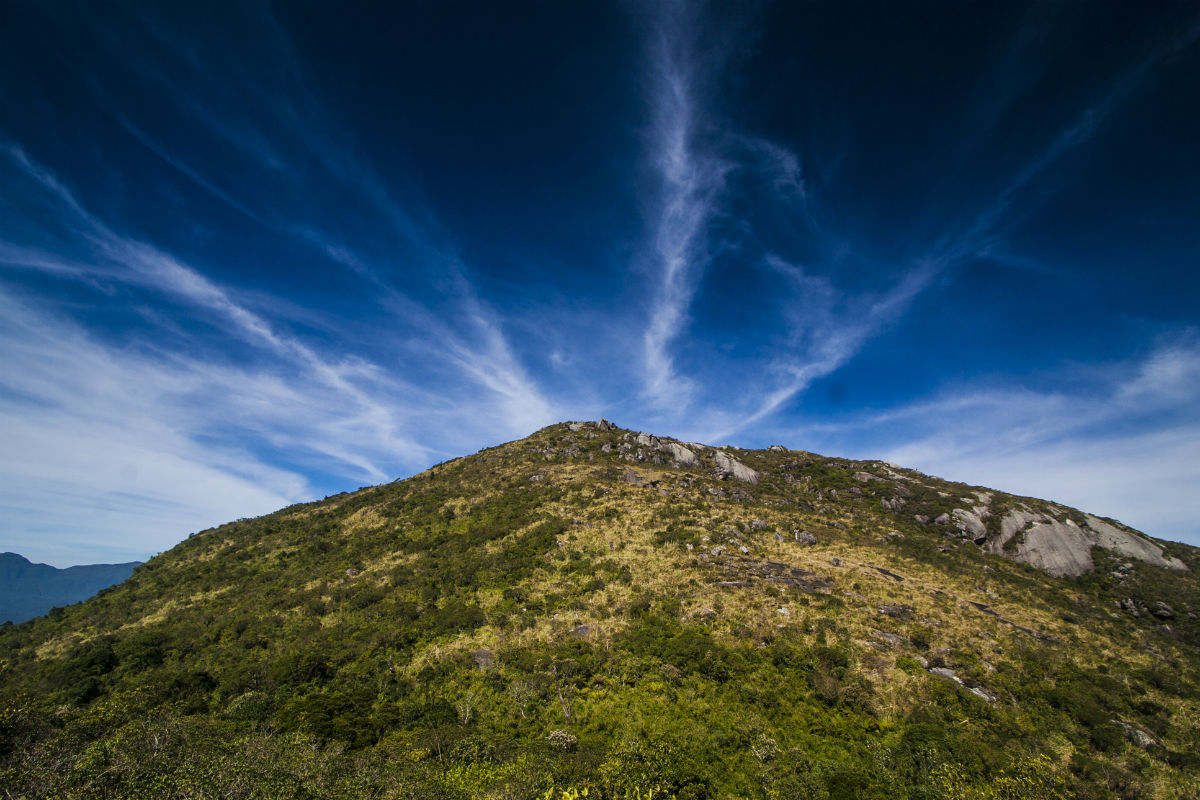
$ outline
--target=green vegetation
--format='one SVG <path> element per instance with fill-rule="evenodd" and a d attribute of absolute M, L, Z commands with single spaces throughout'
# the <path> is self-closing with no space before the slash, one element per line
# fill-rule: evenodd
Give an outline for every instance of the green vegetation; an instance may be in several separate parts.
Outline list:
<path fill-rule="evenodd" d="M 762 475 L 755 486 L 715 477 L 708 461 L 680 468 L 645 445 L 641 462 L 629 433 L 558 425 L 523 440 L 438 466 L 409 480 L 344 494 L 198 533 L 92 600 L 0 631 L 0 790 L 10 798 L 642 798 L 1200 798 L 1200 665 L 1196 550 L 1172 546 L 1191 573 L 1140 565 L 1122 578 L 1097 550 L 1098 570 L 1075 580 L 1059 580 L 947 536 L 913 516 L 941 514 L 973 489 L 908 472 L 902 481 L 873 465 L 787 451 L 729 451 Z M 1126 597 L 1172 605 L 1173 620 L 1125 614 L 1116 603 Z M 996 493 L 997 507 L 1026 500 Z M 853 474 L 865 470 L 885 477 L 864 482 Z M 903 496 L 903 512 L 880 502 Z"/>

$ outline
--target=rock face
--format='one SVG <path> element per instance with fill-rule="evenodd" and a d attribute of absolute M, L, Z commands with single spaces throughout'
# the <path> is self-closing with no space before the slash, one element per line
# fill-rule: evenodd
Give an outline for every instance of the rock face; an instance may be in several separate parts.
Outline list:
<path fill-rule="evenodd" d="M 756 485 L 760 477 L 759 473 L 721 450 L 713 450 L 713 457 L 719 471 L 727 476 L 731 476 L 738 480 Z"/>
<path fill-rule="evenodd" d="M 1018 545 L 1014 558 L 1039 568 L 1055 576 L 1079 576 L 1092 569 L 1094 565 L 1091 555 L 1092 542 L 1082 529 L 1057 521 L 1037 523 L 1024 533 L 1024 540 Z"/>
<path fill-rule="evenodd" d="M 1162 548 L 1134 533 L 1124 530 L 1091 515 L 1086 515 L 1087 525 L 1094 533 L 1096 546 L 1158 566 L 1181 571 L 1187 571 L 1187 566 L 1177 559 L 1164 554 Z"/>
<path fill-rule="evenodd" d="M 987 532 L 986 526 L 979 513 L 955 507 L 952 512 L 952 521 L 959 530 L 963 538 L 976 539 L 986 536 Z"/>
<path fill-rule="evenodd" d="M 986 547 L 990 551 L 1039 568 L 1058 577 L 1081 575 L 1093 569 L 1092 547 L 1099 547 L 1158 566 L 1178 570 L 1187 570 L 1186 565 L 1174 558 L 1165 555 L 1160 547 L 1138 535 L 1086 514 L 1086 526 L 1080 526 L 1070 519 L 1058 519 L 1048 513 L 1038 513 L 1026 507 L 1011 511 L 1001 520 L 1001 535 L 988 541 Z M 1019 536 L 1014 547 L 1008 544 Z"/>
<path fill-rule="evenodd" d="M 665 444 L 665 449 L 672 458 L 674 462 L 682 466 L 695 466 L 698 460 L 695 454 L 690 449 L 683 445 L 675 442 L 669 442 Z"/>

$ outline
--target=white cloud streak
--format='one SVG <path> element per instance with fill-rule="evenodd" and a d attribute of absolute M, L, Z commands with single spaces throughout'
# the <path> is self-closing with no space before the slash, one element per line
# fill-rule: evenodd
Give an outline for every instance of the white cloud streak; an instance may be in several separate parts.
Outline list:
<path fill-rule="evenodd" d="M 729 166 L 703 149 L 699 102 L 698 70 L 694 61 L 692 21 L 687 8 L 681 3 L 665 3 L 662 7 L 652 59 L 652 96 L 651 159 L 658 178 L 660 196 L 655 210 L 653 255 L 658 281 L 643 342 L 646 396 L 660 408 L 686 406 L 694 382 L 678 374 L 671 348 L 688 324 L 688 310 L 705 267 L 705 228 Z"/>
<path fill-rule="evenodd" d="M 0 505 L 8 546 L 34 558 L 62 564 L 72 560 L 126 560 L 165 548 L 188 532 L 237 517 L 262 513 L 314 495 L 306 474 L 339 474 L 374 484 L 460 451 L 464 446 L 519 435 L 553 421 L 553 413 L 509 347 L 497 319 L 474 296 L 465 280 L 457 284 L 465 327 L 454 331 L 431 312 L 406 300 L 410 313 L 396 325 L 422 341 L 408 362 L 382 366 L 357 355 L 330 358 L 196 270 L 150 244 L 121 234 L 86 209 L 70 190 L 13 144 L 2 151 L 35 188 L 50 198 L 60 242 L 43 249 L 0 239 L 0 267 L 51 274 L 91 287 L 136 286 L 188 318 L 221 330 L 246 351 L 241 355 L 216 353 L 168 320 L 156 319 L 149 333 L 127 332 L 119 341 L 93 333 L 54 308 L 0 282 L 0 351 L 8 368 L 0 380 L 0 429 L 6 442 Z M 435 390 L 420 390 L 397 375 L 414 369 L 428 381 L 431 363 L 452 369 Z M 376 349 L 404 357 L 404 344 Z M 427 426 L 432 418 L 455 419 L 456 425 Z M 82 248 L 84 254 L 69 258 L 56 254 Z"/>

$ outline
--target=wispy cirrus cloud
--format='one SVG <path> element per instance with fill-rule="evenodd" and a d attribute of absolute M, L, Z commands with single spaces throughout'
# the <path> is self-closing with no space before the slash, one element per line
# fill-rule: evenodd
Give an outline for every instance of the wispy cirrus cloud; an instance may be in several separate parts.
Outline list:
<path fill-rule="evenodd" d="M 656 277 L 648 323 L 643 336 L 644 392 L 659 407 L 686 405 L 694 385 L 692 379 L 679 374 L 671 349 L 688 324 L 688 310 L 704 271 L 706 257 L 706 227 L 711 217 L 729 165 L 716 156 L 707 145 L 701 95 L 701 75 L 694 48 L 697 23 L 686 3 L 666 2 L 658 10 L 651 55 L 651 94 L 650 159 L 657 179 L 656 200 L 653 206 L 652 259 Z"/>
<path fill-rule="evenodd" d="M 148 317 L 123 301 L 115 308 L 144 327 L 117 339 L 95 333 L 13 283 L 0 283 L 0 296 L 8 324 L 0 332 L 0 350 L 11 369 L 0 381 L 0 426 L 13 447 L 7 466 L 18 470 L 0 497 L 27 552 L 38 553 L 37 532 L 51 526 L 77 531 L 79 538 L 58 540 L 65 553 L 108 528 L 124 527 L 126 543 L 119 554 L 94 543 L 95 558 L 131 557 L 168 545 L 188 531 L 237 516 L 261 513 L 314 495 L 308 475 L 316 473 L 377 483 L 457 452 L 461 445 L 516 436 L 554 420 L 555 413 L 509 346 L 497 318 L 461 279 L 454 300 L 462 326 L 453 326 L 394 291 L 390 302 L 404 305 L 392 332 L 398 341 L 357 354 L 330 354 L 271 317 L 270 306 L 253 308 L 203 273 L 151 244 L 119 232 L 92 212 L 55 176 L 10 142 L 2 154 L 53 218 L 54 240 L 44 247 L 0 239 L 0 270 L 42 273 L 111 295 L 114 287 L 128 287 L 156 299 L 162 311 Z M 189 331 L 197 324 L 220 329 L 238 352 L 215 351 L 205 335 Z M 82 517 L 89 504 L 111 506 L 109 523 Z M 34 524 L 40 504 L 59 510 Z M 201 507 L 204 495 L 220 495 L 220 500 Z M 372 360 L 388 354 L 396 360 L 385 365 Z M 426 387 L 404 380 L 406 370 Z"/>
<path fill-rule="evenodd" d="M 1030 212 L 1020 201 L 1036 189 L 1045 195 L 1056 187 L 1043 185 L 1048 173 L 1066 157 L 1083 147 L 1101 131 L 1106 120 L 1129 98 L 1152 71 L 1200 40 L 1200 24 L 1186 29 L 1167 39 L 1115 80 L 1105 93 L 1088 105 L 1074 119 L 1002 181 L 998 189 L 958 221 L 949 221 L 940 235 L 911 257 L 892 287 L 879 292 L 855 295 L 838 290 L 830 280 L 768 253 L 764 263 L 782 277 L 788 287 L 785 313 L 791 331 L 787 346 L 769 369 L 780 381 L 760 393 L 762 401 L 739 416 L 720 415 L 704 435 L 718 441 L 763 422 L 820 379 L 848 364 L 865 346 L 903 316 L 914 300 L 941 277 L 980 257 L 990 257 L 1001 249 L 1008 230 Z M 820 201 L 804 191 L 798 158 L 786 148 L 763 139 L 743 136 L 761 156 L 760 165 L 779 187 L 794 187 L 805 204 L 805 218 L 835 256 L 848 252 L 854 245 L 823 221 L 810 205 Z"/>

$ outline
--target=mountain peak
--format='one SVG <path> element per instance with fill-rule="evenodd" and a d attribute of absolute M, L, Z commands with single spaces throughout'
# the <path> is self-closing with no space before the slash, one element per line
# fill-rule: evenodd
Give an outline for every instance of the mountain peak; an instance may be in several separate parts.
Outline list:
<path fill-rule="evenodd" d="M 599 422 L 564 422 L 407 478 L 203 531 L 135 570 L 132 578 L 85 603 L 0 632 L 6 697 L 38 724 L 1 766 L 29 796 L 54 796 L 94 780 L 125 790 L 168 775 L 190 792 L 194 775 L 252 776 L 254 781 L 321 781 L 322 793 L 338 797 L 337 774 L 357 776 L 342 796 L 386 795 L 397 784 L 427 796 L 541 798 L 553 783 L 620 799 L 652 791 L 690 798 L 767 796 L 886 797 L 972 796 L 994 785 L 1032 786 L 1030 796 L 1105 796 L 1112 775 L 1152 799 L 1184 796 L 1200 777 L 1192 710 L 1200 693 L 1199 552 L 1055 503 L 947 481 L 880 461 L 855 461 L 784 448 L 712 447 Z M 121 759 L 99 762 L 77 743 L 101 742 Z M 41 753 L 54 753 L 58 771 L 36 771 Z"/>

